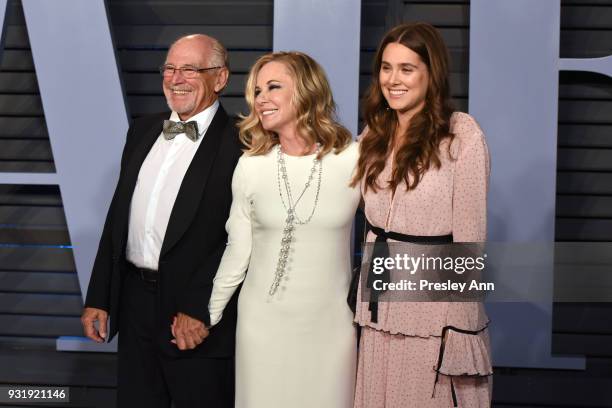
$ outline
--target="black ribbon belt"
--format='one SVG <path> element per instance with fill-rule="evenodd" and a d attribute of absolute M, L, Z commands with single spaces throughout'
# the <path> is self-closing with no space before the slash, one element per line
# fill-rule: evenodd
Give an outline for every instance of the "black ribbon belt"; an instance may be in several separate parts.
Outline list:
<path fill-rule="evenodd" d="M 142 268 L 136 266 L 130 262 L 127 262 L 129 271 L 137 276 L 142 280 L 148 283 L 156 283 L 159 279 L 159 272 L 155 270 L 150 269 Z"/>
<path fill-rule="evenodd" d="M 371 231 L 376 235 L 375 243 L 379 245 L 374 245 L 371 261 L 369 267 L 367 279 L 367 288 L 373 288 L 374 280 L 380 280 L 387 283 L 390 283 L 390 273 L 388 269 L 384 268 L 383 272 L 379 274 L 375 274 L 373 270 L 373 264 L 372 260 L 376 257 L 381 257 L 385 258 L 389 257 L 389 249 L 387 245 L 380 245 L 390 239 L 392 240 L 420 244 L 445 244 L 454 242 L 452 234 L 436 236 L 420 236 L 408 235 L 391 231 L 387 231 L 378 227 L 372 226 L 366 218 L 366 228 Z M 372 290 L 370 292 L 369 310 L 371 313 L 371 322 L 378 323 L 378 298 L 385 290 Z"/>

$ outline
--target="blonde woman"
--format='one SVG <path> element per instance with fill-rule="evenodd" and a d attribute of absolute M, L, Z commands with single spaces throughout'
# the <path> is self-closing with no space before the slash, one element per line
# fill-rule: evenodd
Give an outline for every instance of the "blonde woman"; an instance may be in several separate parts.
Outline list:
<path fill-rule="evenodd" d="M 243 283 L 238 303 L 236 366 L 236 408 L 253 407 L 279 408 L 352 407 L 356 365 L 356 335 L 346 297 L 350 281 L 350 235 L 351 225 L 360 197 L 359 188 L 349 186 L 358 157 L 358 149 L 349 132 L 335 121 L 335 106 L 329 84 L 321 67 L 310 56 L 297 52 L 270 53 L 260 58 L 251 69 L 245 91 L 250 113 L 240 122 L 240 137 L 247 148 L 236 168 L 232 184 L 233 202 L 227 226 L 228 244 L 215 279 L 209 309 L 212 325 L 220 320 L 223 309 L 239 285 Z"/>

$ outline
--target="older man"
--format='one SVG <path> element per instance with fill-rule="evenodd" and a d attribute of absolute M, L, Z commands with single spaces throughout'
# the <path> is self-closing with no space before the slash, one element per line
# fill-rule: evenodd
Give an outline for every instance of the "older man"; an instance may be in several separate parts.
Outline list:
<path fill-rule="evenodd" d="M 160 70 L 163 77 L 163 91 L 172 112 L 138 118 L 131 124 L 122 156 L 120 177 L 110 206 L 89 285 L 82 321 L 86 335 L 97 342 L 110 341 L 119 330 L 118 375 L 118 407 L 169 407 L 172 401 L 177 408 L 233 407 L 233 361 L 236 312 L 235 298 L 220 324 L 207 332 L 210 322 L 207 307 L 215 274 L 226 243 L 225 223 L 231 203 L 231 180 L 234 168 L 241 153 L 235 125 L 218 101 L 219 94 L 226 85 L 229 74 L 226 49 L 216 40 L 201 33 L 180 38 L 172 45 Z M 110 331 L 106 326 L 110 315 Z"/>

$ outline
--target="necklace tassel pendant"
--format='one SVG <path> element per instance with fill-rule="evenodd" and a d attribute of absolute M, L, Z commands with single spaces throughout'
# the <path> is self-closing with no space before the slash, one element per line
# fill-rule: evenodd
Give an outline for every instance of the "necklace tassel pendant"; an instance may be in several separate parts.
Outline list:
<path fill-rule="evenodd" d="M 294 227 L 293 223 L 294 219 L 292 215 L 288 215 L 285 226 L 283 230 L 283 236 L 281 240 L 281 247 L 275 273 L 274 279 L 269 291 L 269 295 L 272 296 L 276 293 L 285 274 L 293 237 L 293 233 Z"/>

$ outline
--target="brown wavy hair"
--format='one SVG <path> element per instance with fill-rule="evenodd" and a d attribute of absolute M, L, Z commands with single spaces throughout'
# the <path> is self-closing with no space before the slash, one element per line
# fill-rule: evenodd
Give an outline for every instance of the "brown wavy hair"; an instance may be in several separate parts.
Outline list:
<path fill-rule="evenodd" d="M 278 134 L 264 129 L 255 110 L 255 96 L 256 78 L 263 66 L 270 62 L 275 61 L 279 62 L 286 66 L 293 78 L 295 85 L 292 102 L 296 110 L 298 135 L 306 140 L 309 145 L 317 142 L 321 144 L 321 148 L 318 158 L 322 157 L 333 149 L 336 154 L 342 151 L 352 139 L 351 133 L 336 120 L 336 105 L 333 99 L 332 91 L 323 69 L 314 59 L 301 52 L 284 52 L 268 53 L 257 60 L 251 69 L 247 81 L 245 92 L 245 97 L 250 111 L 248 115 L 240 117 L 239 127 L 240 139 L 247 148 L 245 152 L 252 155 L 262 155 L 268 153 L 279 141 Z"/>
<path fill-rule="evenodd" d="M 442 141 L 449 138 L 451 142 L 454 136 L 450 131 L 450 119 L 453 109 L 450 99 L 450 89 L 448 75 L 449 58 L 447 48 L 438 30 L 430 24 L 418 22 L 399 25 L 390 30 L 384 37 L 379 46 L 373 63 L 372 80 L 363 102 L 364 118 L 368 128 L 360 142 L 360 155 L 355 176 L 352 182 L 353 186 L 363 179 L 365 190 L 372 188 L 374 192 L 383 187 L 377 184 L 377 178 L 385 166 L 386 158 L 393 148 L 393 137 L 399 124 L 396 112 L 390 109 L 382 92 L 379 80 L 383 52 L 389 43 L 400 43 L 418 54 L 428 70 L 429 82 L 423 109 L 413 116 L 395 154 L 392 175 L 389 186 L 393 191 L 404 181 L 408 190 L 414 189 L 419 183 L 425 171 L 432 166 L 440 168 L 439 146 Z"/>

